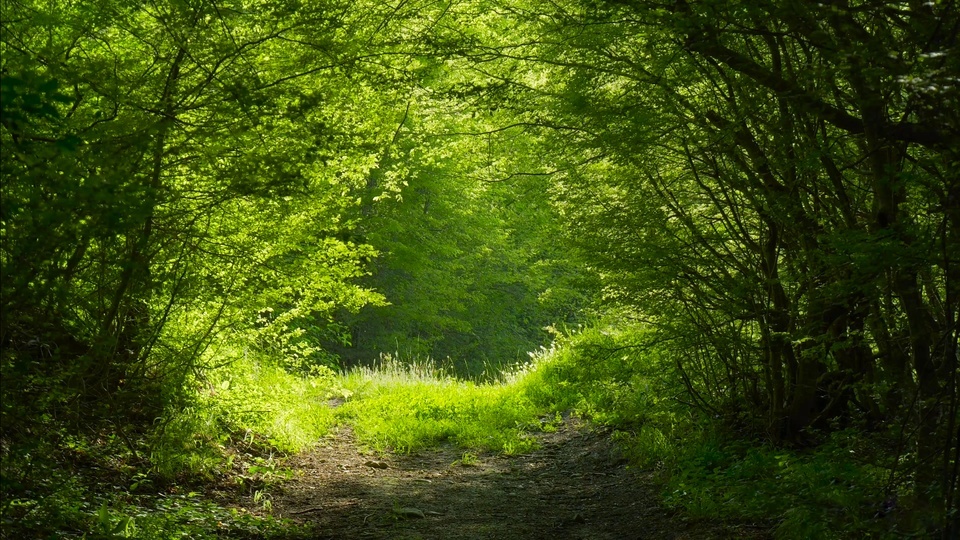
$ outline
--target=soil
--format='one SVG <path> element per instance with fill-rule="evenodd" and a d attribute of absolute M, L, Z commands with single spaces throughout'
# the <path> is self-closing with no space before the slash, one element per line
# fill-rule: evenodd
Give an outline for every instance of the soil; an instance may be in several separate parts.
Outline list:
<path fill-rule="evenodd" d="M 409 455 L 378 456 L 361 451 L 349 427 L 342 427 L 315 450 L 292 458 L 287 465 L 301 472 L 284 484 L 273 496 L 274 515 L 313 525 L 317 539 L 351 540 L 355 539 L 532 540 L 715 539 L 770 539 L 766 526 L 687 519 L 661 505 L 655 473 L 630 467 L 608 435 L 575 418 L 568 418 L 556 432 L 539 434 L 541 449 L 521 456 L 483 455 L 463 459 L 463 450 L 450 446 Z"/>

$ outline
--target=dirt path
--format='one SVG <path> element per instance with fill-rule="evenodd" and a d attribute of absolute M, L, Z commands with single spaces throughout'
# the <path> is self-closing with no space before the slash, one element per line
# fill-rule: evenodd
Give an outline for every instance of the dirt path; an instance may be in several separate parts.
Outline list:
<path fill-rule="evenodd" d="M 607 437 L 571 418 L 556 433 L 540 434 L 542 449 L 524 456 L 481 456 L 471 465 L 461 465 L 462 450 L 447 448 L 406 456 L 377 457 L 360 453 L 349 428 L 343 428 L 322 447 L 287 464 L 303 472 L 273 497 L 275 514 L 315 524 L 320 539 L 417 539 L 470 540 L 569 539 L 592 540 L 655 539 L 769 539 L 765 529 L 748 525 L 685 521 L 659 505 L 657 490 L 650 473 L 631 469 Z"/>

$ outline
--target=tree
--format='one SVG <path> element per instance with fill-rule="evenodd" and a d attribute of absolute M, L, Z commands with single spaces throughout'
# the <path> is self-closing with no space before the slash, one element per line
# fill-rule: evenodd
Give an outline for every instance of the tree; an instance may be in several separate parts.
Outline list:
<path fill-rule="evenodd" d="M 345 239 L 354 222 L 344 221 L 378 156 L 379 117 L 361 117 L 358 103 L 373 92 L 356 91 L 348 67 L 357 60 L 350 28 L 370 22 L 341 4 L 329 3 L 304 6 L 283 2 L 226 3 L 189 0 L 156 4 L 123 5 L 105 1 L 65 10 L 44 3 L 16 2 L 5 11 L 3 42 L 3 308 L 2 315 L 4 431 L 11 436 L 44 413 L 82 410 L 86 422 L 101 415 L 120 423 L 136 419 L 138 411 L 151 422 L 163 407 L 186 393 L 185 378 L 202 371 L 205 348 L 228 331 L 286 347 L 296 343 L 308 321 L 334 331 L 330 323 L 336 309 L 356 309 L 381 297 L 355 284 L 370 249 Z M 316 352 L 299 346 L 304 357 Z M 274 313 L 265 324 L 262 313 Z"/>
<path fill-rule="evenodd" d="M 460 375 L 478 375 L 493 366 L 526 360 L 527 353 L 545 344 L 547 325 L 573 322 L 588 301 L 584 292 L 588 287 L 574 261 L 556 242 L 559 224 L 535 176 L 510 176 L 516 161 L 531 161 L 524 149 L 529 144 L 519 128 L 508 134 L 487 132 L 497 121 L 495 113 L 478 116 L 463 108 L 457 74 L 433 74 L 411 82 L 413 98 L 398 121 L 388 158 L 381 159 L 372 177 L 356 233 L 378 250 L 373 273 L 362 282 L 385 295 L 390 305 L 365 307 L 357 316 L 344 317 L 352 334 L 348 344 L 333 347 L 347 364 L 372 361 L 381 353 L 399 353 L 402 358 L 449 361 Z"/>
<path fill-rule="evenodd" d="M 463 55 L 525 97 L 516 119 L 541 137 L 552 158 L 554 202 L 569 220 L 572 239 L 592 255 L 606 282 L 607 299 L 630 306 L 661 329 L 677 359 L 676 373 L 699 408 L 739 421 L 763 418 L 761 433 L 780 444 L 810 442 L 813 431 L 861 421 L 874 429 L 893 429 L 913 439 L 917 453 L 912 464 L 919 490 L 942 490 L 931 499 L 950 504 L 956 460 L 957 374 L 958 130 L 957 109 L 936 106 L 958 99 L 956 38 L 959 14 L 951 3 L 882 4 L 835 2 L 801 6 L 790 2 L 680 2 L 662 4 L 531 2 L 502 4 L 519 29 L 506 36 L 488 35 Z"/>

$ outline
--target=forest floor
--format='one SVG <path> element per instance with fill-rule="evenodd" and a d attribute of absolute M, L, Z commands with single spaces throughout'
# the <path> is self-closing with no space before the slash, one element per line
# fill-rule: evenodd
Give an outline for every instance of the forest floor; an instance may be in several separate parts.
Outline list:
<path fill-rule="evenodd" d="M 631 539 L 769 539 L 768 527 L 752 524 L 690 520 L 662 506 L 654 472 L 630 468 L 608 435 L 573 417 L 565 419 L 555 432 L 537 434 L 541 447 L 532 453 L 516 456 L 468 454 L 452 446 L 409 454 L 380 456 L 362 451 L 349 427 L 343 426 L 312 451 L 291 458 L 286 464 L 298 472 L 273 493 L 273 514 L 313 526 L 317 539 L 380 539 L 507 540 L 540 539 L 618 540 Z"/>

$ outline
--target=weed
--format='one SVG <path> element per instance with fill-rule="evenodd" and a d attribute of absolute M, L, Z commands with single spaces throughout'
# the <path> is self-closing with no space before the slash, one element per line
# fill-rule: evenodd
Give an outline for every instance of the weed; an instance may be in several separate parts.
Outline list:
<path fill-rule="evenodd" d="M 272 510 L 272 499 L 269 493 L 265 490 L 262 489 L 255 491 L 253 498 L 254 503 L 260 505 L 263 511 L 269 514 Z"/>
<path fill-rule="evenodd" d="M 130 538 L 135 536 L 136 532 L 136 528 L 133 518 L 118 512 L 112 511 L 104 501 L 95 515 L 93 531 L 94 537 L 103 540 L 111 540 L 117 538 Z"/>
<path fill-rule="evenodd" d="M 479 464 L 479 457 L 474 453 L 468 452 L 464 452 L 461 456 L 461 458 L 455 461 L 452 465 L 457 465 L 465 467 L 470 467 L 475 466 Z"/>

